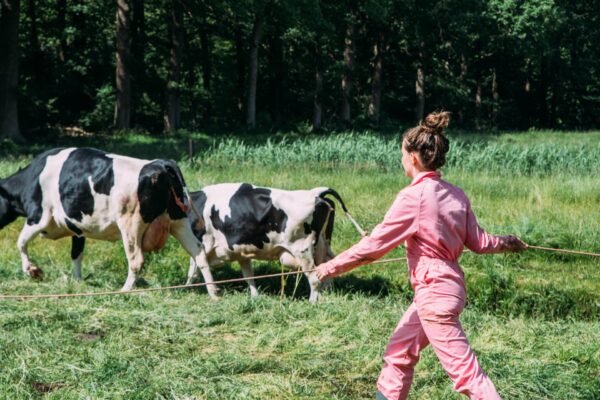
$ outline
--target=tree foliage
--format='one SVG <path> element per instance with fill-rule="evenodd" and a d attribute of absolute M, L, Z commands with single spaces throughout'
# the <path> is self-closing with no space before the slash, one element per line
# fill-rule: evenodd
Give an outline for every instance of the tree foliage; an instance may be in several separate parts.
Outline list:
<path fill-rule="evenodd" d="M 130 127 L 156 132 L 168 129 L 165 121 L 186 129 L 202 129 L 206 126 L 279 128 L 314 125 L 318 128 L 395 126 L 399 123 L 413 123 L 420 110 L 446 109 L 454 112 L 456 125 L 468 128 L 497 128 L 501 129 L 556 128 L 582 129 L 600 127 L 600 48 L 600 1 L 573 2 L 561 0 L 491 0 L 487 2 L 472 0 L 336 0 L 246 0 L 233 2 L 222 0 L 128 0 L 131 6 Z M 20 126 L 26 132 L 50 126 L 78 126 L 94 131 L 111 129 L 115 112 L 116 92 L 115 79 L 117 36 L 115 3 L 98 0 L 20 0 L 18 105 Z M 173 33 L 173 12 L 182 13 L 180 29 Z M 174 38 L 177 38 L 177 65 L 173 65 Z"/>

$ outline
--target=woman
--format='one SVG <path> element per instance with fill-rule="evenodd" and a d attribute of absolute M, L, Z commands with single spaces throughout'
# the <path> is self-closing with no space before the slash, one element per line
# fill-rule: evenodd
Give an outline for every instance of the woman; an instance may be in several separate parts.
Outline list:
<path fill-rule="evenodd" d="M 450 120 L 448 111 L 429 114 L 421 124 L 405 132 L 402 145 L 402 164 L 406 174 L 413 182 L 401 191 L 382 221 L 369 236 L 328 262 L 320 265 L 315 272 L 316 277 L 321 281 L 378 259 L 405 241 L 411 284 L 414 290 L 414 299 L 394 331 L 384 354 L 384 365 L 377 383 L 377 399 L 395 400 L 407 398 L 420 351 L 430 343 L 442 365 L 454 383 L 454 389 L 474 399 L 493 400 L 500 398 L 493 384 L 479 365 L 459 321 L 459 316 L 465 306 L 466 294 L 463 272 L 458 264 L 458 260 L 465 246 L 477 253 L 490 253 L 525 250 L 528 246 L 515 236 L 493 236 L 485 232 L 478 224 L 468 198 L 461 189 L 442 180 L 438 169 L 444 165 L 449 143 L 443 132 Z"/>

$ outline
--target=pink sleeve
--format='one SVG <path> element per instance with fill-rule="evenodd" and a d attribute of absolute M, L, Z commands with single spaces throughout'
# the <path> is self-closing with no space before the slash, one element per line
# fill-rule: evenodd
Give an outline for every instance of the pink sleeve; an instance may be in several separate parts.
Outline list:
<path fill-rule="evenodd" d="M 467 209 L 467 227 L 465 245 L 471 250 L 477 253 L 497 253 L 503 251 L 502 243 L 499 236 L 495 236 L 488 233 L 483 229 L 479 225 L 469 202 Z"/>
<path fill-rule="evenodd" d="M 420 197 L 421 191 L 414 193 L 405 190 L 400 192 L 393 204 L 386 214 L 383 221 L 377 225 L 370 235 L 364 238 L 359 242 L 330 261 L 319 266 L 316 272 L 319 279 L 336 276 L 359 266 L 373 261 L 383 256 L 401 244 L 418 230 L 418 216 L 420 205 Z"/>

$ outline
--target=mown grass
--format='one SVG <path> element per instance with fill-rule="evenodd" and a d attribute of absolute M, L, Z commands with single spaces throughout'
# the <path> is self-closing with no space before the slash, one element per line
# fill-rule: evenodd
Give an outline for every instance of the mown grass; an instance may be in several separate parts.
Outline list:
<path fill-rule="evenodd" d="M 364 266 L 335 280 L 333 291 L 314 307 L 306 302 L 307 287 L 303 279 L 294 298 L 294 278 L 289 278 L 282 299 L 279 278 L 259 282 L 263 296 L 250 300 L 243 283 L 226 285 L 220 302 L 209 301 L 203 289 L 119 297 L 0 303 L 0 398 L 45 398 L 352 399 L 372 398 L 386 340 L 412 297 L 404 264 Z M 600 399 L 600 268 L 597 259 L 531 251 L 521 254 L 480 256 L 466 253 L 461 260 L 467 279 L 469 303 L 461 320 L 482 364 L 505 399 Z M 517 233 L 532 244 L 600 252 L 600 199 L 597 134 L 530 133 L 499 135 L 454 135 L 465 153 L 443 172 L 446 179 L 466 189 L 482 225 L 495 234 Z M 197 134 L 195 141 L 204 145 L 193 162 L 185 159 L 186 142 L 177 137 L 161 141 L 139 136 L 122 137 L 121 152 L 148 157 L 167 156 L 179 159 L 191 189 L 215 182 L 240 181 L 292 189 L 326 185 L 338 190 L 357 219 L 370 230 L 378 223 L 398 192 L 408 181 L 399 170 L 399 158 L 394 137 L 357 134 L 327 137 L 296 138 L 285 146 L 255 138 L 233 138 L 229 147 Z M 89 241 L 84 262 L 84 283 L 70 280 L 69 241 L 34 241 L 30 252 L 48 275 L 42 283 L 23 278 L 15 243 L 22 220 L 0 231 L 0 293 L 76 292 L 119 288 L 126 276 L 125 257 L 120 243 Z M 140 287 L 180 284 L 186 279 L 187 256 L 172 240 L 161 253 L 148 255 Z M 418 367 L 411 399 L 458 399 L 431 349 L 426 350 Z M 341 214 L 337 216 L 333 247 L 338 253 L 359 239 L 349 222 Z M 0 176 L 4 176 L 29 162 L 28 150 L 16 148 L 0 162 Z M 227 265 L 213 270 L 216 280 L 241 276 L 238 265 Z M 561 166 L 551 152 L 562 149 L 580 161 Z M 552 166 L 543 172 L 541 163 L 513 154 L 541 154 Z M 281 267 L 272 263 L 257 263 L 257 273 L 278 272 Z M 105 148 L 119 149 L 118 139 L 107 139 Z M 373 149 L 382 149 L 382 161 L 369 157 Z M 470 165 L 478 156 L 485 162 Z M 389 256 L 403 255 L 401 248 Z M 486 159 L 481 154 L 500 154 Z"/>

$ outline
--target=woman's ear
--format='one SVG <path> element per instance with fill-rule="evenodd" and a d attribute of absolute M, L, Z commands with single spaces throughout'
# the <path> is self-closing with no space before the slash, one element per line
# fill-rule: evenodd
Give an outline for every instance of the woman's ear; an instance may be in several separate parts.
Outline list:
<path fill-rule="evenodd" d="M 410 154 L 411 160 L 411 164 L 414 166 L 418 166 L 416 165 L 420 163 L 420 161 L 418 157 L 416 152 L 411 152 Z"/>

